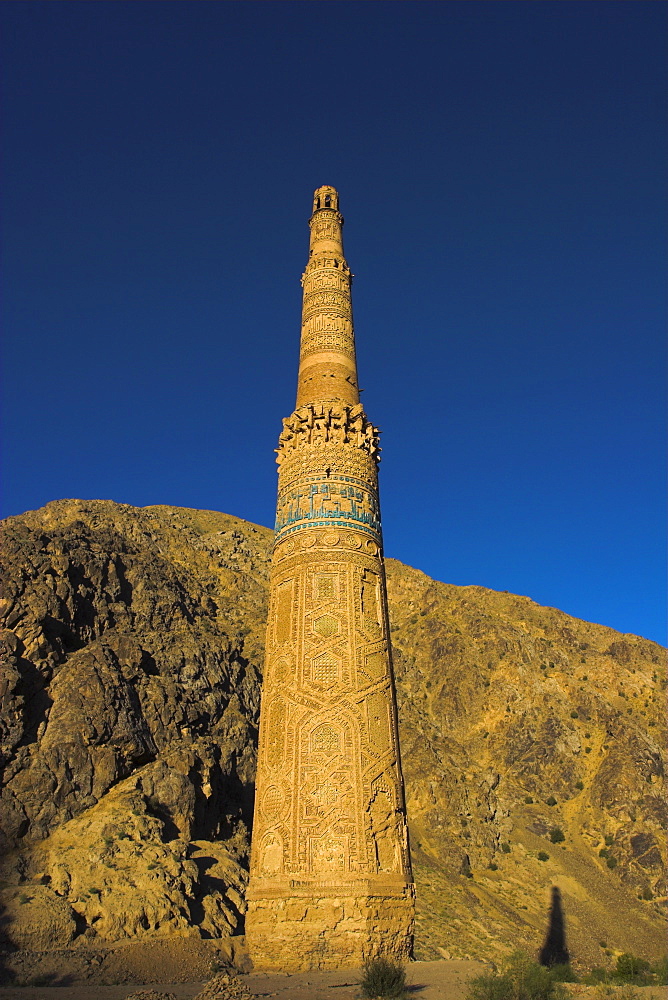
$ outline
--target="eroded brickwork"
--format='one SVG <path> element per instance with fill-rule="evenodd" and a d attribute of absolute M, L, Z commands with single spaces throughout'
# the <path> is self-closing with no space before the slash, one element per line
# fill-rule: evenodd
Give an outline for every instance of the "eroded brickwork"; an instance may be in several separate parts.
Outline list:
<path fill-rule="evenodd" d="M 351 275 L 343 254 L 338 196 L 332 187 L 315 191 L 309 260 L 303 279 L 304 299 L 297 409 L 285 421 L 278 448 L 279 485 L 263 690 L 247 922 L 248 945 L 256 967 L 291 969 L 356 965 L 378 953 L 407 958 L 412 948 L 414 894 L 410 866 L 390 648 L 377 478 L 378 430 L 368 420 L 359 402 L 350 293 Z"/>

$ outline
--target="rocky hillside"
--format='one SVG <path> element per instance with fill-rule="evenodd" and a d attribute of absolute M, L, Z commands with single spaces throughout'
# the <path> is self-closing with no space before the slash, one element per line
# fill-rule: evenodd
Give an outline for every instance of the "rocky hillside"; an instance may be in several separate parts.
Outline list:
<path fill-rule="evenodd" d="M 58 501 L 4 523 L 0 737 L 3 773 L 0 817 L 4 850 L 1 927 L 12 944 L 35 951 L 181 936 L 226 938 L 230 954 L 242 932 L 271 531 L 220 513 L 164 507 L 134 508 L 105 501 Z M 551 886 L 560 886 L 570 951 L 582 964 L 605 964 L 622 949 L 655 958 L 663 947 L 665 816 L 663 749 L 666 745 L 662 692 L 665 685 L 665 651 L 652 642 L 580 621 L 511 594 L 445 585 L 390 559 L 388 577 L 404 766 L 418 896 L 417 956 L 497 959 L 518 943 L 535 952 L 546 932 Z"/>

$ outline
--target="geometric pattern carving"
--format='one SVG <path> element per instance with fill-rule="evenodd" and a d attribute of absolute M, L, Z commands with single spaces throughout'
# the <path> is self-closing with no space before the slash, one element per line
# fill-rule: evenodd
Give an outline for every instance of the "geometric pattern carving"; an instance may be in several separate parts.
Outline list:
<path fill-rule="evenodd" d="M 344 257 L 336 191 L 327 187 L 315 193 L 309 262 L 304 273 L 303 336 L 296 410 L 284 421 L 277 451 L 279 482 L 259 738 L 246 934 L 255 966 L 285 969 L 361 965 L 366 958 L 391 950 L 398 959 L 410 956 L 414 906 L 402 778 L 400 771 L 378 493 L 379 430 L 366 418 L 357 387 L 349 269 Z"/>
<path fill-rule="evenodd" d="M 277 588 L 276 596 L 276 638 L 277 642 L 281 643 L 289 640 L 291 632 L 292 598 L 292 581 L 288 581 Z"/>
<path fill-rule="evenodd" d="M 279 685 L 287 682 L 290 669 L 290 665 L 286 657 L 280 657 L 276 662 L 273 669 L 273 678 Z"/>
<path fill-rule="evenodd" d="M 341 733 L 329 724 L 325 723 L 314 730 L 311 736 L 311 748 L 314 753 L 321 753 L 327 755 L 337 754 L 341 752 L 342 746 L 342 742 Z"/>
<path fill-rule="evenodd" d="M 328 686 L 338 681 L 340 674 L 341 658 L 330 652 L 325 652 L 313 658 L 311 676 L 313 683 L 320 684 Z"/>
<path fill-rule="evenodd" d="M 330 573 L 326 574 L 320 573 L 315 578 L 315 588 L 317 600 L 325 600 L 337 597 L 336 585 L 337 581 L 336 576 Z"/>
<path fill-rule="evenodd" d="M 273 763 L 279 763 L 283 756 L 286 715 L 285 705 L 282 700 L 276 700 L 267 707 L 267 730 L 266 739 L 269 758 Z"/>
<path fill-rule="evenodd" d="M 376 651 L 366 654 L 365 661 L 365 667 L 370 679 L 374 680 L 381 676 L 385 669 L 386 663 L 386 658 L 382 652 Z"/>
<path fill-rule="evenodd" d="M 346 838 L 327 832 L 322 837 L 310 839 L 311 855 L 311 865 L 322 871 L 331 872 L 343 872 L 346 868 L 346 862 L 348 853 Z"/>
<path fill-rule="evenodd" d="M 281 789 L 271 784 L 266 790 L 262 799 L 262 808 L 267 818 L 272 819 L 276 817 L 280 812 L 285 800 L 285 796 Z"/>
<path fill-rule="evenodd" d="M 373 749 L 378 753 L 385 753 L 389 748 L 388 738 L 391 731 L 389 720 L 390 705 L 385 694 L 377 691 L 368 696 L 366 700 L 369 740 Z"/>
<path fill-rule="evenodd" d="M 332 615 L 326 614 L 314 619 L 312 626 L 312 630 L 318 635 L 324 638 L 328 638 L 340 633 L 340 623 L 338 619 Z"/>

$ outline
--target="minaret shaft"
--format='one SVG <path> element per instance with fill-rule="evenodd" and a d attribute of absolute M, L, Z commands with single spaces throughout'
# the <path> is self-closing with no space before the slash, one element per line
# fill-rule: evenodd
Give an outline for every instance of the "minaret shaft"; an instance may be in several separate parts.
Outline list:
<path fill-rule="evenodd" d="M 354 405 L 359 402 L 351 296 L 352 275 L 343 255 L 342 230 L 343 220 L 337 208 L 338 198 L 335 191 L 328 195 L 316 193 L 314 200 L 314 212 L 309 223 L 311 232 L 309 258 L 302 280 L 303 288 L 303 302 L 301 344 L 297 399 L 297 407 L 316 401 L 338 399 Z M 330 205 L 323 204 L 327 197 Z"/>
<path fill-rule="evenodd" d="M 304 303 L 297 408 L 285 421 L 278 448 L 279 482 L 263 687 L 247 922 L 247 941 L 255 966 L 284 969 L 354 966 L 379 953 L 407 957 L 412 947 L 413 897 L 392 668 L 377 481 L 378 434 L 359 404 L 350 294 L 350 272 L 344 259 L 337 191 L 326 186 L 315 191 L 309 260 L 304 276 Z"/>

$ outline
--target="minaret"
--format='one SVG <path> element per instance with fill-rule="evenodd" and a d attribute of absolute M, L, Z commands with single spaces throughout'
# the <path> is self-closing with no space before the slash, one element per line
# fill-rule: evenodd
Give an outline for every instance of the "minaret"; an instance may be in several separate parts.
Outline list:
<path fill-rule="evenodd" d="M 279 481 L 264 672 L 246 934 L 255 967 L 285 970 L 358 966 L 375 955 L 409 958 L 412 947 L 414 901 L 399 750 L 378 497 L 378 430 L 369 422 L 359 401 L 351 302 L 351 274 L 343 255 L 342 225 L 336 189 L 325 185 L 314 193 L 309 258 L 303 278 L 302 334 L 296 410 L 284 421 L 278 449 Z"/>

